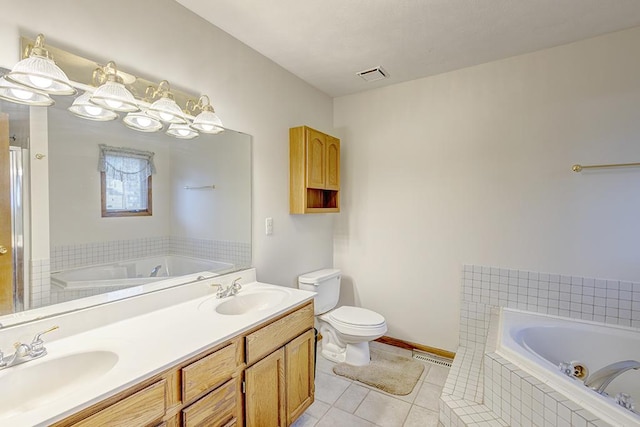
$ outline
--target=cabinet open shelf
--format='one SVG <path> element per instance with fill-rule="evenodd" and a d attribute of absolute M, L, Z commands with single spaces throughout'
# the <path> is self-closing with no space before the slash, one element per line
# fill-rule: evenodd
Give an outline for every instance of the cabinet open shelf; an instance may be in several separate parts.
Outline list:
<path fill-rule="evenodd" d="M 338 202 L 338 191 L 332 190 L 326 190 L 310 188 L 307 188 L 307 208 L 335 209 L 337 213 L 339 207 Z"/>

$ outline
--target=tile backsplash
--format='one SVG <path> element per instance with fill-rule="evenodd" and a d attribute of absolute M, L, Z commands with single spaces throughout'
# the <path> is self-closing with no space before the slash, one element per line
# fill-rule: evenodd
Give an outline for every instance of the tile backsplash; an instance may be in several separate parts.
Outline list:
<path fill-rule="evenodd" d="M 31 286 L 29 298 L 29 308 L 36 308 L 48 305 L 116 290 L 127 287 L 95 288 L 86 290 L 68 291 L 62 292 L 51 287 L 50 279 L 51 273 L 74 268 L 122 261 L 132 259 L 166 255 L 179 255 L 231 263 L 240 268 L 251 268 L 251 243 L 209 240 L 172 236 L 160 236 L 147 238 L 53 246 L 50 251 L 51 259 L 32 261 L 30 267 L 30 280 Z"/>
<path fill-rule="evenodd" d="M 124 260 L 171 254 L 229 262 L 239 266 L 249 267 L 251 263 L 251 245 L 247 243 L 188 238 L 175 236 L 161 236 L 148 238 L 124 240 L 53 246 L 51 250 L 51 271 L 55 272 L 72 268 L 115 262 Z"/>

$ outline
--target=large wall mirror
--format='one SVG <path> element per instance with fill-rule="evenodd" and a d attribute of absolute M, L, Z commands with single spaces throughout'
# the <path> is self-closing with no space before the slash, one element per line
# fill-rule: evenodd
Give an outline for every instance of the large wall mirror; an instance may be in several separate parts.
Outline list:
<path fill-rule="evenodd" d="M 11 152 L 0 169 L 11 170 L 9 188 L 1 187 L 3 204 L 10 203 L 12 221 L 13 273 L 10 308 L 1 312 L 0 322 L 5 326 L 40 317 L 173 286 L 202 278 L 244 269 L 251 266 L 251 136 L 228 129 L 217 135 L 201 135 L 195 139 L 183 140 L 170 137 L 161 132 L 143 133 L 126 128 L 121 121 L 95 122 L 78 118 L 67 112 L 73 97 L 56 97 L 56 105 L 49 107 L 27 107 L 0 101 L 0 112 L 8 121 L 8 134 L 0 148 Z M 151 216 L 104 216 L 101 209 L 105 196 L 102 189 L 106 177 L 99 171 L 100 145 L 152 152 L 155 168 L 149 191 L 152 207 Z M 131 195 L 120 195 L 116 184 L 106 202 L 115 205 Z"/>

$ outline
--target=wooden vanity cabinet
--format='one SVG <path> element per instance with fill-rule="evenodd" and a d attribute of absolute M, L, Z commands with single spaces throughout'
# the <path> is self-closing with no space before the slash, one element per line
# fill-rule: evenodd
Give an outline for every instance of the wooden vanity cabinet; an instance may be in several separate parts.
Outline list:
<path fill-rule="evenodd" d="M 245 415 L 247 427 L 272 426 L 284 427 L 290 425 L 313 403 L 315 390 L 314 383 L 314 353 L 315 337 L 313 329 L 313 304 L 309 303 L 296 311 L 248 335 L 245 342 L 247 367 L 245 371 Z"/>
<path fill-rule="evenodd" d="M 157 426 L 172 427 L 220 426 L 243 425 L 242 371 L 244 367 L 244 350 L 242 337 L 237 337 L 226 342 L 190 359 L 179 365 L 54 424 L 55 427 L 70 426 L 92 427 L 117 426 L 153 427 Z"/>
<path fill-rule="evenodd" d="M 54 427 L 80 426 L 85 427 L 121 426 L 150 427 L 178 427 L 289 426 L 314 402 L 314 362 L 313 301 L 305 304 L 184 362 L 166 371 L 54 424 Z"/>
<path fill-rule="evenodd" d="M 306 126 L 290 128 L 290 213 L 295 214 L 317 213 L 340 212 L 340 143 L 339 139 Z"/>

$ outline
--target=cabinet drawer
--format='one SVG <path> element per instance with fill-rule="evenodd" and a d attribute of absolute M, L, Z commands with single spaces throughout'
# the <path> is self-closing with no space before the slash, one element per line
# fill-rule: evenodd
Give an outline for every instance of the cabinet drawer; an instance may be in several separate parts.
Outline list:
<path fill-rule="evenodd" d="M 182 410 L 183 420 L 182 425 L 185 427 L 208 426 L 228 426 L 235 425 L 237 418 L 238 401 L 240 392 L 239 386 L 240 380 L 236 378 L 231 380 L 226 383 L 186 408 Z"/>
<path fill-rule="evenodd" d="M 245 342 L 246 350 L 246 363 L 250 365 L 260 359 L 277 349 L 307 330 L 313 328 L 314 320 L 313 304 L 310 303 L 296 311 L 248 335 Z"/>
<path fill-rule="evenodd" d="M 73 425 L 82 427 L 95 426 L 122 426 L 126 425 L 145 426 L 162 418 L 165 412 L 165 380 L 162 380 L 118 402 L 83 420 Z"/>
<path fill-rule="evenodd" d="M 187 403 L 196 397 L 212 389 L 230 378 L 238 364 L 236 359 L 237 351 L 237 341 L 235 341 L 225 347 L 189 365 L 182 369 L 182 380 L 183 402 Z"/>

